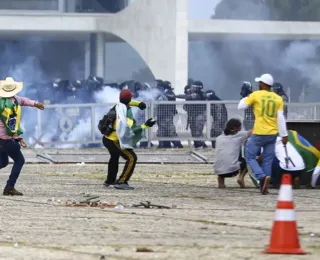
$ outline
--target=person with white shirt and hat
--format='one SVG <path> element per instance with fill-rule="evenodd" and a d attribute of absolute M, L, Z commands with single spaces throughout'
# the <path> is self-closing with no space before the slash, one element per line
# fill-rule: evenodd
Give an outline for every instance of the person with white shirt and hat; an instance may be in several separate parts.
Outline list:
<path fill-rule="evenodd" d="M 24 140 L 19 136 L 23 133 L 20 127 L 21 117 L 21 106 L 31 106 L 43 110 L 44 108 L 43 104 L 37 102 L 24 97 L 20 97 L 16 95 L 23 89 L 23 82 L 16 82 L 12 77 L 8 77 L 4 80 L 0 80 L 0 169 L 5 168 L 9 162 L 9 157 L 14 161 L 13 166 L 8 180 L 3 192 L 3 195 L 19 196 L 24 195 L 15 189 L 15 185 L 25 161 L 24 157 L 21 151 L 21 147 L 25 148 L 27 145 Z"/>

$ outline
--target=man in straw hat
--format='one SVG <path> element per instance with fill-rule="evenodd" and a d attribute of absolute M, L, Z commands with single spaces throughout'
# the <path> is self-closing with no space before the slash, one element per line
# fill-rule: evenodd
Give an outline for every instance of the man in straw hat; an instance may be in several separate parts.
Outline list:
<path fill-rule="evenodd" d="M 44 105 L 24 97 L 15 96 L 23 89 L 23 83 L 14 81 L 10 76 L 5 79 L 0 81 L 0 170 L 8 165 L 10 156 L 14 162 L 6 187 L 4 188 L 3 195 L 24 195 L 15 189 L 15 185 L 25 161 L 24 157 L 21 151 L 20 146 L 24 148 L 28 146 L 20 136 L 23 133 L 20 127 L 21 113 L 21 106 L 31 106 L 42 110 L 44 109 Z"/>

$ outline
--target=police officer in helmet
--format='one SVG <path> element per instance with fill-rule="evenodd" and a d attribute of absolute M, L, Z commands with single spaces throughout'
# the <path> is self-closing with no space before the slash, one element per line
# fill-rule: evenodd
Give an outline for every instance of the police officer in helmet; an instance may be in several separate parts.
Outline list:
<path fill-rule="evenodd" d="M 210 116 L 211 114 L 213 120 L 212 123 L 210 133 L 211 138 L 215 138 L 219 136 L 223 131 L 228 120 L 228 113 L 225 104 L 211 104 L 210 107 Z M 205 92 L 206 100 L 211 101 L 221 101 L 221 99 L 217 96 L 213 90 L 209 90 Z M 212 148 L 215 148 L 215 141 L 212 141 Z"/>
<path fill-rule="evenodd" d="M 206 120 L 206 104 L 187 104 L 183 107 L 187 112 L 188 117 L 187 130 L 190 125 L 191 133 L 192 137 L 196 139 L 199 138 L 203 138 L 203 131 Z M 191 86 L 188 84 L 185 89 L 185 94 L 187 91 L 186 98 L 185 96 L 186 101 L 205 101 L 206 97 L 203 91 L 203 83 L 200 81 L 193 81 Z M 196 140 L 195 139 L 194 144 L 194 148 L 201 148 L 199 147 L 208 148 L 204 141 Z"/>
<path fill-rule="evenodd" d="M 158 126 L 157 137 L 177 137 L 176 129 L 174 123 L 174 117 L 177 113 L 176 106 L 175 104 L 161 104 L 157 106 L 157 122 Z M 176 101 L 176 97 L 171 84 L 169 81 L 159 81 L 158 88 L 160 95 L 157 100 L 160 101 Z M 172 142 L 174 148 L 183 148 L 181 142 L 177 140 L 174 141 L 159 141 L 159 148 L 171 148 L 171 142 Z"/>
<path fill-rule="evenodd" d="M 253 107 L 250 107 L 245 110 L 244 115 L 243 125 L 245 130 L 247 130 L 247 131 L 252 129 L 254 124 L 255 118 L 253 111 Z M 241 88 L 240 96 L 243 98 L 247 97 L 248 96 L 253 92 L 252 89 L 252 85 L 250 82 L 246 81 L 244 81 Z"/>
<path fill-rule="evenodd" d="M 289 101 L 289 99 L 285 92 L 283 88 L 283 85 L 281 83 L 275 82 L 272 87 L 273 92 L 275 92 L 277 94 L 282 97 L 284 105 L 284 115 L 286 119 L 287 117 L 287 115 L 288 111 L 286 103 L 290 102 Z"/>

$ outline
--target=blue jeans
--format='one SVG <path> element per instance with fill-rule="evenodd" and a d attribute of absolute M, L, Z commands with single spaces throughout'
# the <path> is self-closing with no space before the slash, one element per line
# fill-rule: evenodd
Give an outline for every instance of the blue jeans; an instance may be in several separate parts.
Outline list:
<path fill-rule="evenodd" d="M 275 156 L 275 147 L 277 135 L 252 135 L 249 139 L 246 145 L 246 160 L 258 180 L 262 179 L 266 176 L 271 176 L 272 168 L 273 161 Z M 256 160 L 256 156 L 260 154 L 262 148 L 263 148 L 262 159 L 262 168 Z"/>
<path fill-rule="evenodd" d="M 9 157 L 11 157 L 14 162 L 11 172 L 11 173 L 7 182 L 7 187 L 12 188 L 14 187 L 17 180 L 20 174 L 22 168 L 25 162 L 24 156 L 23 156 L 19 142 L 12 140 L 4 140 L 0 139 L 0 169 L 4 168 L 5 167 L 9 164 Z"/>

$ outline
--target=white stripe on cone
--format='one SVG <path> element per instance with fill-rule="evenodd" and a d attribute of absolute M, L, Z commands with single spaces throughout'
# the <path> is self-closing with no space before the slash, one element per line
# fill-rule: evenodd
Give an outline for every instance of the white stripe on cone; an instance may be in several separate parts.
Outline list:
<path fill-rule="evenodd" d="M 284 184 L 286 185 L 281 185 L 280 188 L 278 201 L 293 201 L 293 198 L 292 189 L 291 185 Z"/>
<path fill-rule="evenodd" d="M 296 219 L 295 215 L 295 211 L 290 209 L 278 209 L 276 210 L 275 221 L 295 221 Z"/>

